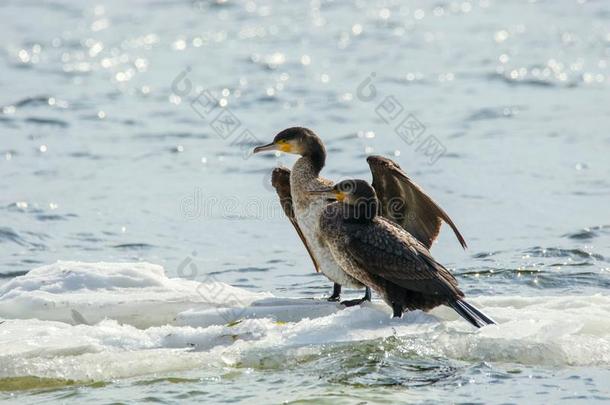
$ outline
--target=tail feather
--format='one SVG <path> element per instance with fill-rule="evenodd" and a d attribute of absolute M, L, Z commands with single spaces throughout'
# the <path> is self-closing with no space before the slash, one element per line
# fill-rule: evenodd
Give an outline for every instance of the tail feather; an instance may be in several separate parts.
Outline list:
<path fill-rule="evenodd" d="M 474 326 L 478 328 L 486 325 L 493 324 L 497 324 L 494 320 L 487 316 L 482 312 L 474 306 L 463 300 L 457 300 L 450 304 L 450 305 L 457 313 Z"/>

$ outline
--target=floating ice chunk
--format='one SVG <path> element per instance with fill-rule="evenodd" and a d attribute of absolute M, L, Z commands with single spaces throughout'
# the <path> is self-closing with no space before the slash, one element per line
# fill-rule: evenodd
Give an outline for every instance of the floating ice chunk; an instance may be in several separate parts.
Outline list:
<path fill-rule="evenodd" d="M 168 278 L 161 266 L 147 263 L 90 263 L 61 261 L 54 264 L 37 268 L 0 286 L 0 317 L 9 318 L 52 320 L 75 324 L 87 322 L 93 324 L 107 318 L 139 327 L 146 327 L 171 323 L 179 312 L 194 308 L 205 309 L 220 307 L 245 306 L 256 300 L 268 297 L 271 295 L 253 293 L 218 282 L 202 283 L 196 281 L 177 278 Z"/>
<path fill-rule="evenodd" d="M 306 299 L 277 298 L 267 294 L 256 294 L 220 283 L 206 283 L 166 277 L 161 267 L 144 263 L 92 263 L 60 262 L 53 265 L 41 267 L 0 286 L 0 318 L 0 378 L 29 375 L 80 380 L 104 380 L 206 367 L 210 371 L 237 364 L 247 367 L 282 367 L 325 354 L 333 345 L 364 345 L 389 338 L 400 351 L 396 355 L 430 357 L 444 357 L 458 360 L 562 366 L 610 365 L 610 297 L 602 295 L 582 296 L 547 296 L 525 297 L 515 296 L 473 297 L 468 299 L 500 323 L 476 330 L 448 307 L 439 307 L 428 313 L 416 311 L 406 313 L 402 319 L 392 319 L 390 308 L 378 301 L 346 309 L 335 303 Z"/>

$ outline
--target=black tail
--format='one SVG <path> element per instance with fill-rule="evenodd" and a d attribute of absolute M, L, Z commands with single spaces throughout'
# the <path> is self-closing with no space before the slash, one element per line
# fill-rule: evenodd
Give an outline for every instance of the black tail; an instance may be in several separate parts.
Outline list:
<path fill-rule="evenodd" d="M 474 326 L 478 328 L 486 325 L 493 324 L 497 323 L 492 319 L 487 316 L 478 309 L 472 305 L 463 300 L 457 300 L 450 304 L 450 305 L 457 313 Z"/>

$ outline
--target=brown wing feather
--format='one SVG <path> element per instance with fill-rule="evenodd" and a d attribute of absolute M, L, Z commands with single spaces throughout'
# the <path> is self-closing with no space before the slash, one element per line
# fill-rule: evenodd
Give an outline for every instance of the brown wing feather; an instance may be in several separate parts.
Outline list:
<path fill-rule="evenodd" d="M 430 249 L 432 244 L 438 235 L 443 221 L 450 225 L 463 248 L 468 246 L 454 223 L 445 211 L 428 196 L 424 190 L 409 178 L 399 165 L 389 159 L 379 156 L 370 156 L 367 158 L 373 177 L 373 186 L 381 203 L 381 215 L 401 226 L 420 241 L 426 248 Z"/>
<path fill-rule="evenodd" d="M 274 188 L 275 188 L 280 200 L 280 203 L 284 212 L 294 227 L 297 233 L 304 245 L 314 265 L 316 272 L 320 271 L 318 263 L 303 233 L 298 224 L 294 213 L 290 187 L 290 170 L 285 168 L 277 168 L 273 169 L 271 181 Z"/>

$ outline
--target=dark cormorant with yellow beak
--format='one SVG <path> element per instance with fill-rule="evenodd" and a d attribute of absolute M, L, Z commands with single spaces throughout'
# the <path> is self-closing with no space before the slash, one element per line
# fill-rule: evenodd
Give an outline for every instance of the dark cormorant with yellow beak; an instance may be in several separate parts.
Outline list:
<path fill-rule="evenodd" d="M 492 319 L 464 300 L 464 293 L 459 289 L 457 281 L 446 268 L 432 258 L 428 249 L 407 231 L 394 223 L 378 215 L 378 200 L 374 189 L 364 180 L 344 180 L 333 187 L 311 191 L 311 194 L 337 201 L 327 205 L 320 218 L 319 227 L 319 236 L 329 248 L 335 260 L 344 271 L 361 283 L 374 289 L 393 310 L 393 317 L 401 317 L 405 310 L 428 310 L 443 304 L 451 307 L 460 315 L 473 325 L 479 327 L 495 323 Z"/>

